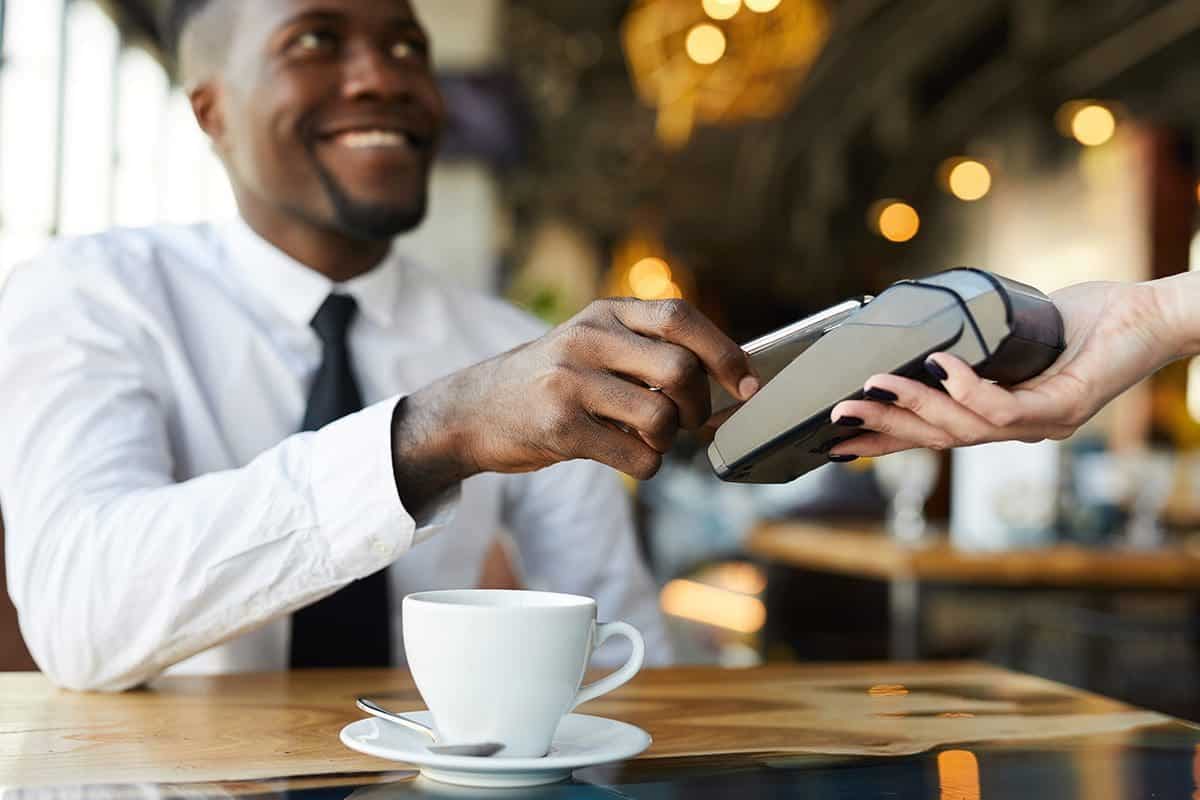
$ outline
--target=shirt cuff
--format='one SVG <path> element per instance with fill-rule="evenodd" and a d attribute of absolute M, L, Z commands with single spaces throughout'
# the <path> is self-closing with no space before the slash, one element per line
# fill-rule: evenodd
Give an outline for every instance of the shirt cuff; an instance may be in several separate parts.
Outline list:
<path fill-rule="evenodd" d="M 319 530 L 328 545 L 332 571 L 340 576 L 355 578 L 366 576 L 389 565 L 418 542 L 428 538 L 454 517 L 460 495 L 457 489 L 450 490 L 415 518 L 402 504 L 395 482 L 392 445 L 392 420 L 399 397 L 393 397 L 331 423 L 315 433 L 312 451 L 311 483 Z"/>

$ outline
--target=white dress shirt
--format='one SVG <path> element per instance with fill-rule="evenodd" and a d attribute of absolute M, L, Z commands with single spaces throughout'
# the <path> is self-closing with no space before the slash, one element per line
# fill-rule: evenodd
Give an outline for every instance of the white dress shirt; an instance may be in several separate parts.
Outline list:
<path fill-rule="evenodd" d="M 644 633 L 652 663 L 668 662 L 670 649 L 650 579 L 636 551 L 628 502 L 615 472 L 594 462 L 574 461 L 527 475 L 482 474 L 465 481 L 457 498 L 421 521 L 402 506 L 393 479 L 390 422 L 398 397 L 541 334 L 544 326 L 499 300 L 454 287 L 398 257 L 341 286 L 296 262 L 237 221 L 224 224 L 123 230 L 57 243 L 45 256 L 16 270 L 0 295 L 0 503 L 6 523 L 8 583 L 29 649 L 49 678 L 66 687 L 120 691 L 167 671 L 209 672 L 287 668 L 290 612 L 386 566 L 390 570 L 394 647 L 403 660 L 399 598 L 413 591 L 473 586 L 497 531 L 511 531 L 528 586 L 594 596 L 602 619 L 627 619 Z M 350 347 L 366 408 L 313 433 L 297 433 L 322 351 L 308 322 L 334 288 L 355 297 L 361 310 L 350 330 Z"/>

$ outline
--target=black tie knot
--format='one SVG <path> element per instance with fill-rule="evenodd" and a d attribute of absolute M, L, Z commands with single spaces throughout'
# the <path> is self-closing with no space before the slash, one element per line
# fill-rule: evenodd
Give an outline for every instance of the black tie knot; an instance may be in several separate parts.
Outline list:
<path fill-rule="evenodd" d="M 330 294 L 322 304 L 311 321 L 311 326 L 325 344 L 345 342 L 349 327 L 357 311 L 357 303 L 352 296 L 340 294 Z"/>

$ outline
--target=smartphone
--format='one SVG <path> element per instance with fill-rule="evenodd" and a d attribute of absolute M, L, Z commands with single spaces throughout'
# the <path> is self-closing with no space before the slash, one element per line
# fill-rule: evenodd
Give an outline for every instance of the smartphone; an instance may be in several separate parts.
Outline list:
<path fill-rule="evenodd" d="M 741 348 L 749 355 L 752 367 L 763 385 L 773 379 L 797 357 L 829 331 L 867 304 L 872 299 L 869 295 L 845 301 L 744 344 Z M 741 402 L 731 396 L 719 383 L 710 379 L 711 402 L 714 416 Z"/>

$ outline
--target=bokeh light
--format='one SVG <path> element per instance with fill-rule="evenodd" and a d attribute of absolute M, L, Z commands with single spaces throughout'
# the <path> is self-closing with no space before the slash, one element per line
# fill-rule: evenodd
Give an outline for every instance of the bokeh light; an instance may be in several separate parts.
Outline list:
<path fill-rule="evenodd" d="M 884 205 L 878 216 L 877 223 L 877 228 L 881 236 L 890 241 L 898 243 L 907 242 L 916 236 L 920 227 L 920 217 L 914 208 L 906 203 L 898 201 L 893 201 Z"/>
<path fill-rule="evenodd" d="M 703 8 L 706 14 L 711 18 L 715 20 L 725 20 L 730 19 L 736 15 L 741 7 L 741 0 L 703 0 Z"/>
<path fill-rule="evenodd" d="M 672 290 L 679 291 L 673 281 L 673 277 L 670 267 L 663 259 L 656 257 L 647 257 L 638 261 L 630 268 L 628 280 L 635 297 L 642 299 L 665 299 L 674 295 Z"/>
<path fill-rule="evenodd" d="M 966 750 L 944 750 L 937 755 L 940 794 L 941 798 L 952 798 L 956 800 L 980 800 L 982 795 L 978 760 L 973 752 Z"/>
<path fill-rule="evenodd" d="M 724 34 L 717 26 L 707 23 L 702 23 L 693 27 L 687 35 L 685 45 L 688 56 L 697 64 L 708 65 L 715 63 L 723 57 L 726 49 L 726 38 Z"/>
<path fill-rule="evenodd" d="M 775 10 L 780 4 L 781 0 L 745 0 L 745 4 L 748 9 L 757 13 L 765 13 Z"/>
<path fill-rule="evenodd" d="M 660 600 L 662 610 L 669 615 L 743 633 L 755 633 L 763 627 L 766 617 L 765 607 L 760 599 L 691 580 L 677 579 L 669 582 L 662 590 Z"/>
<path fill-rule="evenodd" d="M 1071 132 L 1075 139 L 1085 146 L 1096 146 L 1104 144 L 1113 138 L 1116 127 L 1116 120 L 1111 110 L 1102 105 L 1094 104 L 1089 104 L 1078 109 L 1074 114 L 1071 121 Z"/>
<path fill-rule="evenodd" d="M 989 169 L 981 162 L 970 159 L 962 159 L 951 168 L 948 175 L 948 187 L 951 193 L 958 199 L 969 202 L 978 200 L 987 195 L 991 188 L 992 178 Z"/>

